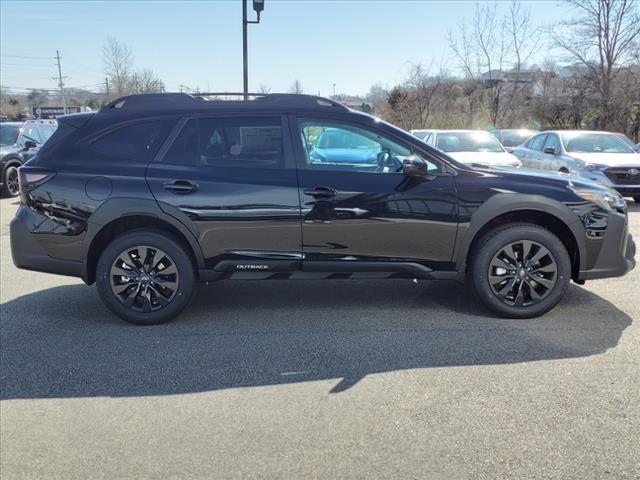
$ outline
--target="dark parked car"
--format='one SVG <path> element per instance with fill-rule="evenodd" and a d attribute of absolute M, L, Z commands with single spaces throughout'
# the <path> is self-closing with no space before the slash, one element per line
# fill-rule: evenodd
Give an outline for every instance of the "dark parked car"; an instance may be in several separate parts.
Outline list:
<path fill-rule="evenodd" d="M 0 123 L 0 190 L 3 196 L 15 196 L 19 195 L 18 176 L 18 168 L 26 161 L 37 153 L 44 142 L 55 132 L 56 122 L 47 120 L 30 120 L 26 122 L 6 122 Z"/>
<path fill-rule="evenodd" d="M 522 319 L 545 313 L 561 300 L 571 278 L 576 282 L 625 274 L 634 267 L 635 244 L 628 232 L 626 202 L 613 190 L 584 179 L 488 169 L 474 169 L 461 163 L 394 126 L 330 100 L 312 96 L 274 94 L 243 101 L 221 101 L 181 94 L 153 94 L 124 97 L 109 104 L 98 112 L 62 117 L 56 135 L 20 170 L 22 204 L 11 224 L 11 244 L 14 263 L 21 268 L 81 277 L 88 284 L 95 283 L 105 304 L 122 319 L 141 324 L 163 323 L 180 313 L 194 296 L 196 282 L 223 279 L 419 278 L 467 280 L 481 302 L 498 315 Z M 329 162 L 312 157 L 316 137 L 329 129 L 363 135 L 380 150 L 375 163 L 354 161 L 350 152 Z"/>
<path fill-rule="evenodd" d="M 537 130 L 525 129 L 499 129 L 492 132 L 508 152 L 512 153 L 514 149 L 525 142 L 540 131 Z"/>

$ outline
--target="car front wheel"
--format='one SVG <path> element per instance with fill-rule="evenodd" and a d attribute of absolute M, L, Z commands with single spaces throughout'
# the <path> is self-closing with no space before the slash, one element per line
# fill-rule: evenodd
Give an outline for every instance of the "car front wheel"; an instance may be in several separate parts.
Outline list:
<path fill-rule="evenodd" d="M 189 303 L 195 290 L 195 268 L 188 254 L 180 243 L 169 235 L 155 231 L 140 230 L 127 233 L 113 240 L 105 249 L 99 259 L 96 272 L 96 280 L 98 291 L 105 305 L 118 316 L 131 323 L 149 325 L 164 323 L 178 315 Z"/>
<path fill-rule="evenodd" d="M 508 225 L 492 230 L 481 238 L 473 251 L 470 266 L 470 281 L 478 299 L 492 311 L 501 316 L 511 318 L 529 318 L 541 315 L 553 308 L 561 299 L 567 288 L 571 275 L 571 263 L 569 255 L 563 243 L 549 230 L 534 224 L 519 223 Z"/>

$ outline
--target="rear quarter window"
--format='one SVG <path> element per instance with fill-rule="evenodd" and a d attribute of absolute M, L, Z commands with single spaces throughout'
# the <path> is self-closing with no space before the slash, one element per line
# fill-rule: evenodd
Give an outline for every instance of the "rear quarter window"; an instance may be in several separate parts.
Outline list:
<path fill-rule="evenodd" d="M 130 160 L 142 162 L 151 161 L 175 124 L 176 120 L 158 120 L 126 125 L 117 128 L 90 140 L 83 144 L 84 149 L 103 155 L 116 160 Z"/>

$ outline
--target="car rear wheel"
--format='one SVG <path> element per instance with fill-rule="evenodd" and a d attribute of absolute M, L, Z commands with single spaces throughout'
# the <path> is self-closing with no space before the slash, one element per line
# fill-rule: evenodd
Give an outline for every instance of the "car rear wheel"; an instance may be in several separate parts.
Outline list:
<path fill-rule="evenodd" d="M 489 232 L 481 238 L 472 253 L 470 269 L 470 280 L 477 298 L 492 311 L 501 316 L 511 318 L 529 318 L 541 315 L 553 308 L 561 299 L 565 292 L 571 276 L 571 263 L 569 255 L 564 245 L 553 233 L 542 227 L 534 224 L 518 223 L 495 229 Z"/>
<path fill-rule="evenodd" d="M 3 177 L 3 182 L 2 192 L 3 196 L 10 197 L 14 197 L 19 195 L 19 179 L 18 165 L 10 165 L 4 170 Z"/>
<path fill-rule="evenodd" d="M 96 280 L 98 291 L 105 305 L 122 319 L 135 324 L 151 325 L 167 322 L 179 314 L 189 303 L 195 290 L 195 269 L 189 256 L 180 243 L 167 234 L 154 231 L 138 230 L 122 235 L 110 243 L 101 255 L 97 265 Z"/>

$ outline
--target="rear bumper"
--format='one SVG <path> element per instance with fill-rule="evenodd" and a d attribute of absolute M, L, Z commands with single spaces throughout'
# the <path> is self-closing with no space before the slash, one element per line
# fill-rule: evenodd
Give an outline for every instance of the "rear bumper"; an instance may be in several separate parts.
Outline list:
<path fill-rule="evenodd" d="M 627 273 L 635 267 L 636 244 L 632 236 L 628 232 L 627 216 L 619 215 L 610 215 L 606 233 L 597 258 L 591 269 L 587 270 L 581 270 L 578 276 L 578 280 L 588 280 L 621 276 Z"/>
<path fill-rule="evenodd" d="M 12 257 L 14 265 L 19 268 L 23 269 L 69 276 L 82 277 L 83 273 L 83 262 L 52 257 L 46 253 L 43 247 L 38 241 L 38 234 L 30 232 L 29 226 L 32 219 L 30 210 L 21 206 L 10 224 L 10 238 Z"/>

